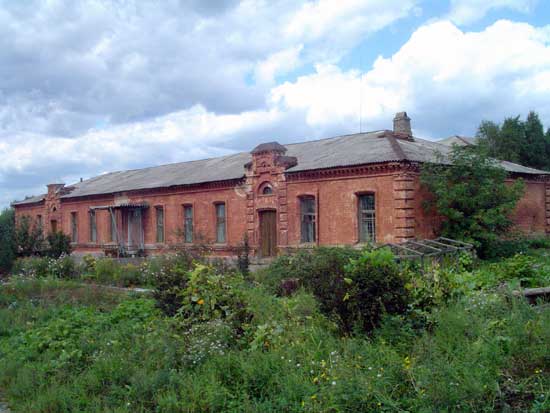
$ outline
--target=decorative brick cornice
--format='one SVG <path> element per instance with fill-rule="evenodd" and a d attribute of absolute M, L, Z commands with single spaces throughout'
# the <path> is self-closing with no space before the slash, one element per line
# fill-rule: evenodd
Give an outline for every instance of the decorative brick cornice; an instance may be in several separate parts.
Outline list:
<path fill-rule="evenodd" d="M 418 163 L 408 162 L 384 162 L 386 163 L 368 164 L 344 167 L 338 167 L 314 170 L 291 172 L 286 172 L 287 181 L 291 182 L 304 180 L 319 179 L 331 179 L 343 177 L 351 177 L 372 175 L 385 174 L 392 174 L 398 172 L 419 172 L 420 168 Z"/>
<path fill-rule="evenodd" d="M 157 195 L 165 195 L 175 193 L 189 193 L 220 189 L 231 189 L 245 182 L 245 177 L 242 178 L 204 183 L 172 186 L 146 189 L 132 190 L 120 192 L 101 194 L 95 194 L 76 197 L 66 197 L 60 198 L 61 202 L 67 202 L 88 200 L 101 198 L 102 199 L 114 196 L 119 196 L 123 195 L 130 196 Z"/>

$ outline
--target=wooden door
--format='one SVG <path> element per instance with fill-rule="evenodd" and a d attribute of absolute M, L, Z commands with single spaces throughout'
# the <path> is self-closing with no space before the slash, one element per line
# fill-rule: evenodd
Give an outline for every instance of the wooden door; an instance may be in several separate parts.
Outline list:
<path fill-rule="evenodd" d="M 260 232 L 261 254 L 262 257 L 268 257 L 276 255 L 277 238 L 276 217 L 276 211 L 261 211 L 260 214 Z"/>

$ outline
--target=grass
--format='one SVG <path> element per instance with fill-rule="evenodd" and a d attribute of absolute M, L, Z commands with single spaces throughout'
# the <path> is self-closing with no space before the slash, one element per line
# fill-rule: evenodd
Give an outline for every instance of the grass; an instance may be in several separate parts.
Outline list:
<path fill-rule="evenodd" d="M 99 288 L 83 287 L 76 282 L 45 279 L 13 282 L 0 288 L 0 387 L 14 412 L 363 412 L 548 412 L 550 406 L 550 306 L 535 307 L 501 289 L 481 283 L 466 294 L 448 300 L 431 311 L 428 327 L 419 328 L 405 315 L 384 317 L 382 324 L 369 335 L 341 336 L 336 324 L 319 311 L 317 299 L 302 289 L 288 297 L 278 297 L 258 283 L 243 285 L 240 294 L 250 315 L 237 337 L 229 337 L 224 320 L 201 323 L 189 329 L 182 327 L 181 319 L 163 316 L 156 308 L 153 300 L 136 295 Z M 499 263 L 482 265 L 471 273 L 488 280 L 490 272 L 503 270 Z M 532 252 L 538 273 L 545 273 L 547 251 Z"/>

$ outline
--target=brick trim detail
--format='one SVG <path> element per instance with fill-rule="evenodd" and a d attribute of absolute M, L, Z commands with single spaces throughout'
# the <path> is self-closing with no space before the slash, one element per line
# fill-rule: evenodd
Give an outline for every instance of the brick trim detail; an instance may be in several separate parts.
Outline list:
<path fill-rule="evenodd" d="M 415 238 L 416 234 L 415 198 L 415 192 L 416 176 L 410 173 L 403 173 L 395 176 L 393 184 L 393 191 L 395 208 L 394 225 L 394 237 L 396 242 L 403 242 Z"/>
<path fill-rule="evenodd" d="M 548 234 L 550 234 L 550 181 L 547 181 L 545 185 L 545 202 L 546 232 Z"/>

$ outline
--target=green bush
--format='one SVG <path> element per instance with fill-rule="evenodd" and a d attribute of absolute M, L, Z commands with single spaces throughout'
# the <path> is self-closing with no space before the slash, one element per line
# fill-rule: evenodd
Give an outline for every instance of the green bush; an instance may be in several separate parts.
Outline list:
<path fill-rule="evenodd" d="M 235 329 L 242 331 L 242 325 L 250 319 L 243 293 L 244 285 L 244 280 L 241 274 L 228 274 L 218 273 L 214 267 L 198 263 L 193 270 L 189 272 L 186 288 L 181 292 L 182 307 L 178 310 L 178 315 L 186 325 L 217 320 L 223 320 L 233 325 Z"/>
<path fill-rule="evenodd" d="M 64 234 L 63 232 L 58 231 L 53 233 L 48 234 L 47 239 L 47 244 L 46 255 L 53 258 L 58 258 L 63 255 L 70 255 L 72 251 L 71 240 L 69 236 Z"/>
<path fill-rule="evenodd" d="M 12 272 L 16 275 L 20 275 L 27 278 L 43 278 L 49 276 L 49 259 L 41 257 L 25 257 L 23 258 L 19 258 L 15 261 Z"/>
<path fill-rule="evenodd" d="M 321 247 L 308 251 L 300 251 L 295 255 L 278 257 L 260 277 L 260 282 L 264 282 L 270 290 L 282 295 L 289 289 L 288 284 L 292 280 L 292 291 L 299 285 L 312 292 L 319 302 L 321 311 L 336 320 L 344 333 L 349 333 L 356 328 L 362 331 L 370 331 L 378 324 L 383 313 L 401 313 L 406 309 L 407 293 L 404 287 L 405 282 L 390 250 L 384 249 L 363 252 L 349 248 L 333 248 Z"/>
<path fill-rule="evenodd" d="M 192 269 L 194 260 L 192 256 L 183 251 L 173 256 L 168 256 L 158 257 L 150 261 L 146 273 L 146 279 L 152 280 L 154 287 L 154 291 L 153 295 L 159 308 L 167 315 L 172 316 L 176 314 L 183 304 L 182 302 L 183 292 L 187 286 L 188 278 L 188 272 Z"/>
<path fill-rule="evenodd" d="M 95 260 L 95 272 L 93 275 L 93 280 L 102 283 L 113 283 L 119 278 L 120 270 L 121 272 L 120 266 L 117 261 L 109 258 L 104 258 Z"/>
<path fill-rule="evenodd" d="M 395 263 L 395 257 L 389 249 L 383 248 L 372 251 L 365 251 L 361 257 L 352 260 L 346 267 L 346 277 L 343 281 L 350 287 L 343 299 L 346 304 L 346 310 L 340 317 L 348 317 L 342 321 L 348 330 L 353 327 L 358 327 L 364 331 L 370 331 L 377 327 L 383 314 L 403 314 L 407 308 L 407 292 L 405 288 L 405 279 L 400 272 L 399 266 Z"/>
<path fill-rule="evenodd" d="M 9 273 L 16 257 L 16 248 L 14 240 L 15 232 L 15 213 L 12 207 L 0 212 L 0 275 Z"/>

